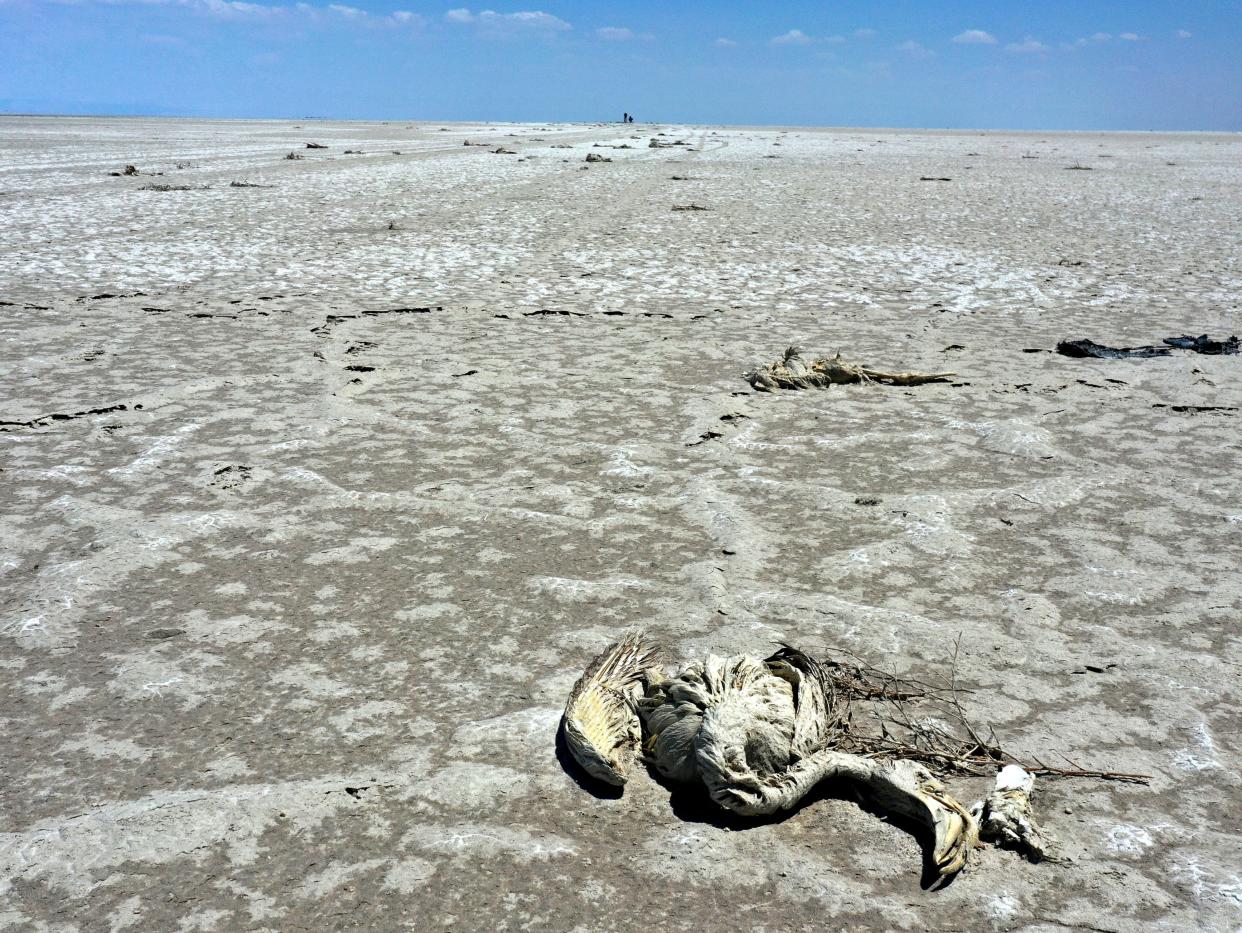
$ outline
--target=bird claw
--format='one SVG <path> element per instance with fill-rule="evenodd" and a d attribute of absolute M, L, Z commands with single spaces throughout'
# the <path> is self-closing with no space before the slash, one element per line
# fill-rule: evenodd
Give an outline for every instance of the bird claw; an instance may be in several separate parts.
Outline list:
<path fill-rule="evenodd" d="M 976 835 L 972 819 L 955 813 L 949 820 L 942 837 L 938 838 L 933 853 L 933 861 L 936 866 L 938 876 L 944 880 L 956 874 L 966 866 Z"/>

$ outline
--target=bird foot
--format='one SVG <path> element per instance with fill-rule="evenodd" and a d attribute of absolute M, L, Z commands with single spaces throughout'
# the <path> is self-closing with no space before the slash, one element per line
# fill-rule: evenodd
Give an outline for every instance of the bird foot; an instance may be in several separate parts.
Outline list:
<path fill-rule="evenodd" d="M 1051 859 L 1049 841 L 1034 821 L 1030 799 L 1035 777 L 1015 763 L 1004 767 L 997 775 L 994 790 L 984 799 L 972 806 L 972 813 L 979 822 L 981 839 L 1020 852 L 1033 862 Z"/>

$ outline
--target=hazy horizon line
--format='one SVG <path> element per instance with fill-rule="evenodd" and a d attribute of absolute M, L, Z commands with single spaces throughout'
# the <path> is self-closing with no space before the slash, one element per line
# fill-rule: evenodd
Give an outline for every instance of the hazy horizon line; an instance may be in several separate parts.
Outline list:
<path fill-rule="evenodd" d="M 1099 128 L 1077 129 L 1053 127 L 955 126 L 895 126 L 875 124 L 797 123 L 744 123 L 698 122 L 678 120 L 646 121 L 624 124 L 619 120 L 516 120 L 475 118 L 393 117 L 385 118 L 301 116 L 248 117 L 240 116 L 209 116 L 180 113 L 133 112 L 124 113 L 25 111 L 0 109 L 0 118 L 191 120 L 209 122 L 248 122 L 253 123 L 299 121 L 326 123 L 354 123 L 385 124 L 400 122 L 454 124 L 472 124 L 489 123 L 511 125 L 654 126 L 686 126 L 749 129 L 801 129 L 879 131 L 978 132 L 1096 134 L 1177 135 L 1242 135 L 1242 131 L 1219 129 L 1115 129 Z"/>

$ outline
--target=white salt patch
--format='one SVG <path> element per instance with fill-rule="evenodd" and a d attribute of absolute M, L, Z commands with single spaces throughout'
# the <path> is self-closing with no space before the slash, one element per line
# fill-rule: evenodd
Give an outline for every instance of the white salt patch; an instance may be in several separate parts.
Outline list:
<path fill-rule="evenodd" d="M 1242 908 L 1242 879 L 1236 874 L 1230 874 L 1223 879 L 1218 879 L 1216 870 L 1203 864 L 1200 856 L 1193 854 L 1179 854 L 1171 859 L 1168 874 L 1173 881 L 1188 888 L 1194 900 L 1201 903 L 1222 903 L 1237 908 Z"/>
<path fill-rule="evenodd" d="M 1173 753 L 1172 758 L 1175 765 L 1183 770 L 1194 772 L 1215 769 L 1221 766 L 1217 756 L 1217 748 L 1206 723 L 1199 723 L 1190 730 L 1193 745 Z"/>
<path fill-rule="evenodd" d="M 994 920 L 1002 922 L 1008 921 L 1016 915 L 1020 905 L 1016 898 L 1007 894 L 1000 894 L 992 897 L 988 903 L 988 913 Z"/>
<path fill-rule="evenodd" d="M 1154 841 L 1147 829 L 1131 824 L 1118 824 L 1110 829 L 1107 834 L 1107 846 L 1110 851 L 1124 855 L 1141 856 L 1154 845 Z"/>

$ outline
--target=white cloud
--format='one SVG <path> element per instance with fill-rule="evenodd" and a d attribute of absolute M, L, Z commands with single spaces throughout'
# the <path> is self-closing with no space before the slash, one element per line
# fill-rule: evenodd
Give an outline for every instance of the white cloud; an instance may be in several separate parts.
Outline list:
<path fill-rule="evenodd" d="M 546 33 L 563 32 L 573 29 L 569 23 L 551 14 L 541 11 L 521 11 L 510 13 L 500 13 L 490 10 L 483 10 L 476 14 L 466 8 L 457 8 L 447 12 L 444 18 L 450 22 L 474 26 L 487 33 L 498 34 L 532 33 L 539 32 Z"/>
<path fill-rule="evenodd" d="M 278 6 L 272 6 L 249 3 L 242 0 L 191 0 L 172 4 L 199 10 L 218 17 L 232 19 L 263 19 L 280 16 L 289 12 L 289 8 Z M 298 4 L 298 11 L 301 12 L 305 4 Z"/>
<path fill-rule="evenodd" d="M 1127 32 L 1119 34 L 1119 39 L 1126 41 L 1139 41 L 1141 37 L 1137 34 L 1132 32 Z"/>
<path fill-rule="evenodd" d="M 183 10 L 233 22 L 253 21 L 258 22 L 292 21 L 296 20 L 323 24 L 342 19 L 366 26 L 419 26 L 425 22 L 418 14 L 402 11 L 383 16 L 372 15 L 363 9 L 339 3 L 333 3 L 321 6 L 303 2 L 286 5 L 251 3 L 244 0 L 69 0 L 69 2 L 91 2 L 115 6 L 158 6 Z"/>
<path fill-rule="evenodd" d="M 877 30 L 868 27 L 864 27 L 854 30 L 853 35 L 857 38 L 869 38 L 877 35 Z"/>
<path fill-rule="evenodd" d="M 738 43 L 731 39 L 724 37 L 720 37 L 715 40 L 714 45 L 723 48 L 730 48 L 737 47 Z"/>
<path fill-rule="evenodd" d="M 1111 42 L 1113 37 L 1109 33 L 1103 32 L 1097 32 L 1091 36 L 1079 38 L 1072 43 L 1062 43 L 1061 48 L 1067 50 L 1072 50 L 1094 45 L 1099 45 Z"/>
<path fill-rule="evenodd" d="M 1050 50 L 1045 44 L 1033 38 L 1028 36 L 1020 43 L 1011 43 L 1005 46 L 1006 50 L 1017 53 L 1030 54 L 1038 54 L 1045 53 Z"/>
<path fill-rule="evenodd" d="M 913 57 L 923 59 L 934 57 L 935 53 L 914 40 L 908 40 L 895 46 L 895 50 L 903 52 Z"/>
<path fill-rule="evenodd" d="M 838 35 L 823 37 L 810 36 L 799 29 L 792 29 L 787 32 L 770 40 L 771 45 L 795 45 L 802 46 L 819 43 L 840 44 L 846 42 L 845 37 Z"/>
<path fill-rule="evenodd" d="M 968 29 L 957 35 L 951 40 L 955 43 L 964 44 L 983 44 L 992 45 L 997 44 L 997 39 L 989 33 L 985 31 L 977 29 Z"/>
<path fill-rule="evenodd" d="M 1184 29 L 1178 29 L 1175 34 L 1176 38 L 1184 40 L 1185 39 L 1189 39 L 1192 37 L 1192 33 Z"/>
<path fill-rule="evenodd" d="M 804 45 L 812 43 L 815 40 L 798 29 L 792 29 L 785 33 L 770 40 L 772 45 Z"/>
<path fill-rule="evenodd" d="M 601 38 L 612 41 L 627 41 L 636 38 L 636 34 L 631 29 L 623 27 L 601 27 L 596 30 L 596 34 Z"/>
<path fill-rule="evenodd" d="M 798 29 L 792 29 L 785 33 L 770 40 L 771 44 L 776 45 L 805 45 L 813 43 L 816 39 L 807 35 Z"/>

